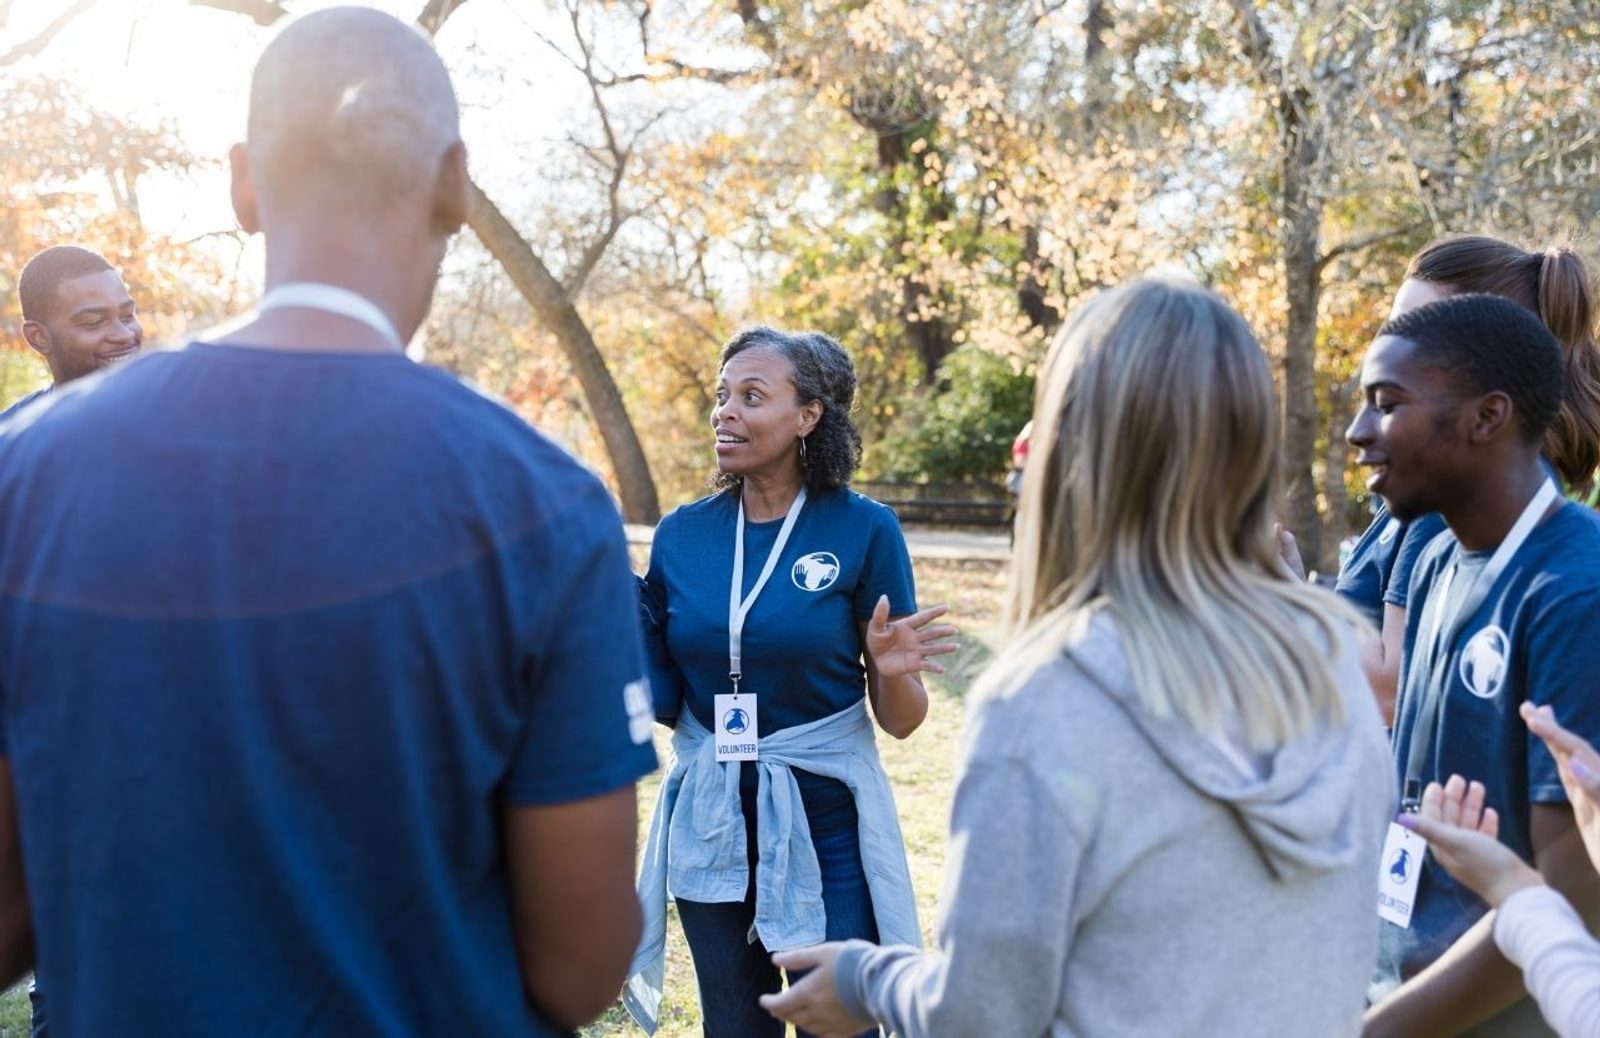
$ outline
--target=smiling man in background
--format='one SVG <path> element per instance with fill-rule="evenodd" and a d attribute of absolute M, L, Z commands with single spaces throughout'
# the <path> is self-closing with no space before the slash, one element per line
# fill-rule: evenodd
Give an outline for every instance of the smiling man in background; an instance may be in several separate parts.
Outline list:
<path fill-rule="evenodd" d="M 28 344 L 46 360 L 52 374 L 52 385 L 27 395 L 0 414 L 2 420 L 58 386 L 135 355 L 142 347 L 143 335 L 135 303 L 116 269 L 99 254 L 76 245 L 53 246 L 36 254 L 25 264 L 17 283 L 23 319 L 23 335 Z"/>

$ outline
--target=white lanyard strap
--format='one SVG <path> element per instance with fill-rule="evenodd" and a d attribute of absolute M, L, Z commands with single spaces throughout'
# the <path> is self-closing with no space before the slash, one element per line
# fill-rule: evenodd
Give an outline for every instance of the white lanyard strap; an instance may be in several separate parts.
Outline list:
<path fill-rule="evenodd" d="M 771 576 L 785 547 L 806 500 L 806 490 L 802 487 L 790 507 L 761 573 L 747 596 L 741 597 L 744 569 L 744 513 L 741 490 L 736 527 L 733 569 L 730 591 L 729 647 L 730 667 L 729 675 L 735 696 L 742 673 L 741 658 L 742 634 L 747 615 Z"/>
<path fill-rule="evenodd" d="M 1428 669 L 1423 685 L 1425 691 L 1411 736 L 1403 794 L 1405 805 L 1420 797 L 1422 776 L 1444 703 L 1449 682 L 1448 667 L 1449 647 L 1463 624 L 1480 607 L 1500 576 L 1526 541 L 1544 514 L 1559 495 L 1553 482 L 1547 477 L 1453 611 L 1446 615 L 1450 592 L 1458 569 L 1454 562 L 1436 586 L 1429 590 L 1420 632 L 1421 658 Z"/>
<path fill-rule="evenodd" d="M 405 345 L 387 314 L 368 298 L 345 288 L 320 282 L 294 282 L 274 287 L 265 293 L 255 308 L 259 314 L 275 309 L 294 308 L 318 310 L 340 316 L 365 325 L 382 336 L 398 351 L 403 351 Z"/>
<path fill-rule="evenodd" d="M 1432 626 L 1428 633 L 1427 643 L 1431 651 L 1442 649 L 1457 633 L 1461 625 L 1482 603 L 1498 578 L 1530 535 L 1544 513 L 1557 498 L 1558 493 L 1552 481 L 1547 477 L 1478 575 L 1458 606 L 1448 618 L 1441 609 L 1434 612 Z M 1448 594 L 1456 573 L 1456 568 L 1453 564 L 1438 588 L 1429 594 L 1438 594 L 1442 606 L 1448 603 Z"/>

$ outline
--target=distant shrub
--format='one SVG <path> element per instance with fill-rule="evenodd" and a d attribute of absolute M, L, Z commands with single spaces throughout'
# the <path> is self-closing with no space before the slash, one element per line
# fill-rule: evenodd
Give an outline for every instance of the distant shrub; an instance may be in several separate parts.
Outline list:
<path fill-rule="evenodd" d="M 1031 415 L 1035 376 L 1016 371 L 1010 360 L 972 346 L 957 349 L 939 366 L 938 383 L 943 390 L 924 398 L 911 399 L 902 405 L 903 424 L 889 437 L 883 448 L 883 475 L 892 479 L 943 481 L 1000 481 L 1009 467 L 1011 441 Z"/>

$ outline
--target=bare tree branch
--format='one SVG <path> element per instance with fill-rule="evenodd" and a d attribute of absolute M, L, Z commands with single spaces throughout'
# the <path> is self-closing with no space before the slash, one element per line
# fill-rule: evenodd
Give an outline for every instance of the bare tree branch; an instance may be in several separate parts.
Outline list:
<path fill-rule="evenodd" d="M 12 65 L 24 58 L 36 55 L 45 49 L 50 43 L 68 24 L 94 6 L 97 0 L 77 0 L 74 4 L 60 14 L 35 36 L 18 44 L 0 56 L 0 67 Z"/>
<path fill-rule="evenodd" d="M 579 293 L 630 214 L 624 213 L 621 203 L 621 189 L 638 135 L 625 147 L 619 142 L 595 67 L 593 51 L 588 40 L 584 37 L 579 8 L 576 2 L 569 2 L 569 14 L 575 43 L 582 58 L 580 69 L 588 85 L 594 109 L 599 119 L 605 142 L 603 149 L 585 147 L 584 151 L 610 172 L 607 185 L 607 216 L 600 234 L 588 244 L 580 258 L 567 273 L 562 286 L 567 298 L 572 299 Z"/>
<path fill-rule="evenodd" d="M 430 36 L 436 35 L 445 22 L 466 0 L 428 0 L 424 8 L 415 19 L 417 25 Z"/>
<path fill-rule="evenodd" d="M 291 12 L 284 6 L 283 0 L 188 0 L 191 6 L 209 8 L 247 16 L 262 26 L 271 26 Z"/>
<path fill-rule="evenodd" d="M 660 519 L 659 503 L 647 461 L 616 384 L 587 326 L 560 284 L 521 235 L 475 183 L 469 186 L 469 224 L 533 308 L 539 319 L 556 337 L 583 388 L 584 396 L 616 470 L 623 510 L 629 521 L 653 523 Z"/>
<path fill-rule="evenodd" d="M 1316 269 L 1319 274 L 1334 260 L 1340 256 L 1353 254 L 1383 243 L 1407 236 L 1422 228 L 1422 224 L 1413 222 L 1405 225 L 1342 242 L 1328 249 L 1316 262 Z"/>
<path fill-rule="evenodd" d="M 659 83 L 680 80 L 697 80 L 722 85 L 741 85 L 760 82 L 782 74 L 774 66 L 762 66 L 743 69 L 722 69 L 690 65 L 672 57 L 646 55 L 646 62 L 652 65 L 661 66 L 663 70 L 631 73 L 598 81 L 601 86 L 610 87 L 633 83 Z"/>
<path fill-rule="evenodd" d="M 1262 21 L 1253 0 L 1233 0 L 1232 4 L 1240 31 L 1239 36 L 1246 58 L 1259 81 L 1269 94 L 1281 102 L 1285 88 L 1283 68 L 1272 47 L 1271 37 Z"/>

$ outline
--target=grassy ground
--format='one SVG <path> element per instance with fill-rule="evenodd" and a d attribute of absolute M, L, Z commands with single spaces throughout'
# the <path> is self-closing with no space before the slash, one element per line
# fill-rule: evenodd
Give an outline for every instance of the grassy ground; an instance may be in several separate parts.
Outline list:
<path fill-rule="evenodd" d="M 941 884 L 945 833 L 967 689 L 991 656 L 1004 578 L 1000 564 L 989 562 L 953 562 L 918 560 L 915 565 L 919 601 L 925 605 L 942 601 L 950 604 L 952 619 L 961 629 L 961 651 L 947 659 L 947 674 L 929 677 L 930 711 L 926 722 L 909 740 L 897 741 L 880 735 L 880 750 L 895 793 L 925 938 L 931 938 L 935 906 Z M 699 1034 L 699 1016 L 692 963 L 674 914 L 668 919 L 666 996 L 662 1008 L 661 1038 L 686 1038 Z M 599 1022 L 581 1032 L 584 1038 L 641 1034 L 618 1005 Z M 658 776 L 641 785 L 641 842 L 654 800 Z M 657 729 L 657 748 L 664 761 L 669 753 L 664 730 Z"/>
<path fill-rule="evenodd" d="M 28 984 L 26 980 L 0 996 L 0 1038 L 24 1038 L 31 1033 L 31 1010 L 27 992 Z"/>

